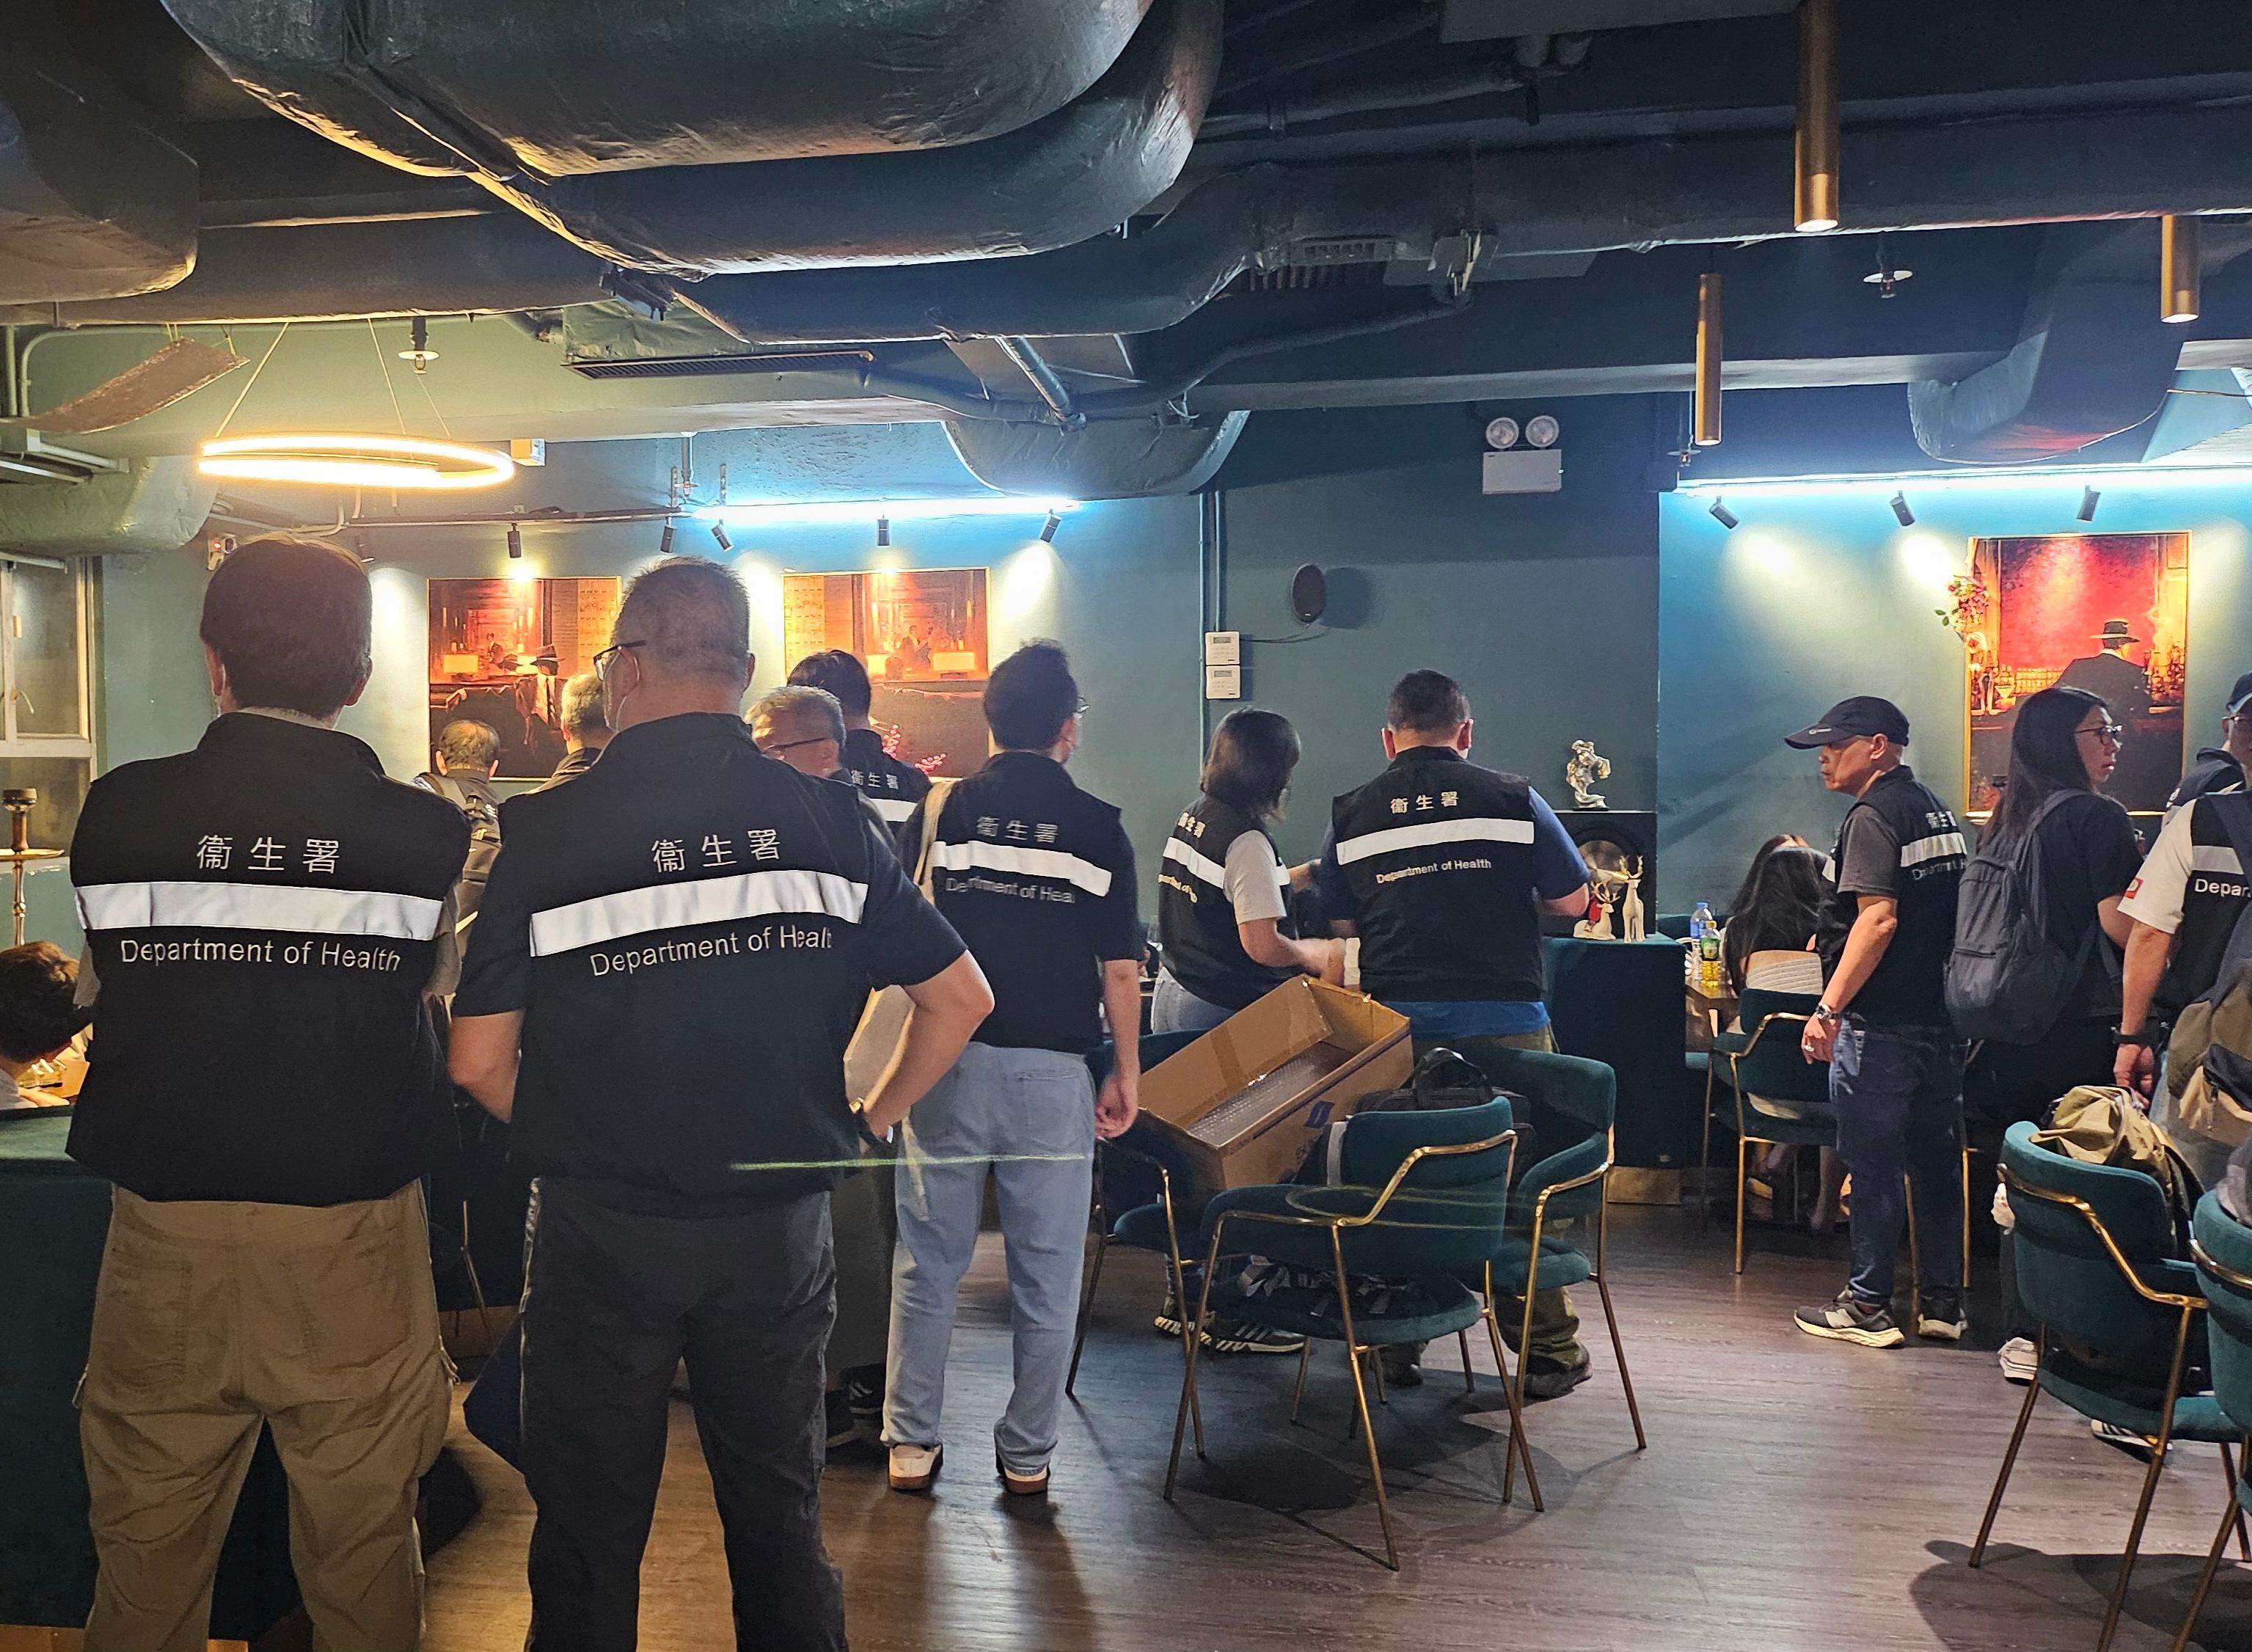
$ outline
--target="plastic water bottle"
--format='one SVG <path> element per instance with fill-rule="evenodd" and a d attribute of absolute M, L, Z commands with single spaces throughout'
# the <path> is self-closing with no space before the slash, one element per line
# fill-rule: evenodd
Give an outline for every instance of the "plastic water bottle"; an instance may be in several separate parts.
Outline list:
<path fill-rule="evenodd" d="M 1689 921 L 1689 937 L 1691 941 L 1699 942 L 1716 927 L 1713 913 L 1708 903 L 1701 900 L 1696 903 Z"/>

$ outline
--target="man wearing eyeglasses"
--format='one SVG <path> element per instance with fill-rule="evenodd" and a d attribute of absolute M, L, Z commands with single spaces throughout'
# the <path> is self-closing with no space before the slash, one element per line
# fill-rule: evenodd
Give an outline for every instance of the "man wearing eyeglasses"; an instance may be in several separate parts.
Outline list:
<path fill-rule="evenodd" d="M 2192 765 L 2166 801 L 2168 816 L 2185 804 L 2204 795 L 2243 789 L 2252 758 L 2252 671 L 2237 678 L 2225 704 L 2221 725 L 2224 741 L 2221 746 L 2199 749 Z"/>
<path fill-rule="evenodd" d="M 840 1587 L 820 1535 L 823 1352 L 833 1316 L 830 1190 L 949 1070 L 993 1001 L 963 941 L 911 885 L 855 795 L 760 755 L 739 712 L 751 671 L 747 593 L 732 572 L 698 559 L 673 558 L 636 578 L 597 660 L 614 736 L 599 763 L 563 787 L 513 798 L 455 1004 L 449 1064 L 455 1080 L 514 1128 L 511 1151 L 537 1178 L 523 1319 L 522 1467 L 538 1510 L 528 1561 L 536 1652 L 622 1652 L 635 1645 L 641 1559 L 664 1464 L 668 1389 L 683 1357 L 725 1537 L 739 1644 L 835 1652 L 845 1646 Z M 898 982 L 914 1005 L 897 1058 L 865 1100 L 847 1100 L 843 1055 L 872 987 Z"/>
<path fill-rule="evenodd" d="M 1855 800 L 1842 823 L 1833 858 L 1834 891 L 1818 937 L 1827 984 L 1801 1038 L 1806 1060 L 1828 1065 L 1841 1155 L 1853 1177 L 1851 1281 L 1833 1301 L 1797 1310 L 1797 1323 L 1809 1334 L 1879 1349 L 1901 1345 L 1906 1335 L 1892 1311 L 1895 1258 L 1907 1214 L 1902 1175 L 1908 1176 L 1915 1204 L 1922 1275 L 1917 1335 L 1952 1343 L 1967 1329 L 1960 1295 L 1959 1105 L 1964 1059 L 1944 1003 L 1944 980 L 1968 845 L 1955 816 L 1902 761 L 1910 725 L 1894 704 L 1876 696 L 1844 699 L 1815 724 L 1785 738 L 1790 747 L 1817 752 L 1825 786 Z"/>
<path fill-rule="evenodd" d="M 819 688 L 792 684 L 774 691 L 754 703 L 747 717 L 755 742 L 765 754 L 779 759 L 805 775 L 822 779 L 843 779 L 842 762 L 846 731 L 840 706 L 832 695 Z"/>

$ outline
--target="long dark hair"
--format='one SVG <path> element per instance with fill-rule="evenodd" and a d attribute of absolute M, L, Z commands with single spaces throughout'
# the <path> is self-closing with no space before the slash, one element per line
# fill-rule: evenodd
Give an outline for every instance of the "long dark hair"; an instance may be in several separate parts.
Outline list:
<path fill-rule="evenodd" d="M 1767 850 L 1754 871 L 1748 889 L 1729 917 L 1723 936 L 1724 968 L 1727 979 L 1741 991 L 1746 961 L 1755 952 L 1769 950 L 1803 951 L 1817 929 L 1831 891 L 1823 857 L 1811 848 L 1786 843 Z"/>
<path fill-rule="evenodd" d="M 1267 822 L 1278 816 L 1301 751 L 1301 742 L 1289 719 L 1275 711 L 1246 708 L 1229 712 L 1215 732 L 1199 785 L 1205 794 L 1241 809 L 1256 820 Z"/>
<path fill-rule="evenodd" d="M 2026 831 L 2044 801 L 2058 792 L 2093 792 L 2075 737 L 2076 728 L 2092 709 L 2109 712 L 2108 704 L 2094 693 L 2073 687 L 2050 687 L 2030 695 L 2019 704 L 2012 735 L 2009 773 L 1998 802 L 1982 836 L 1984 842 L 2001 842 Z"/>
<path fill-rule="evenodd" d="M 1779 833 L 1768 839 L 1757 849 L 1734 898 L 1723 911 L 1724 917 L 1730 921 L 1751 906 L 1756 885 L 1769 859 L 1778 850 L 1788 847 L 1806 848 L 1805 840 L 1795 834 Z"/>

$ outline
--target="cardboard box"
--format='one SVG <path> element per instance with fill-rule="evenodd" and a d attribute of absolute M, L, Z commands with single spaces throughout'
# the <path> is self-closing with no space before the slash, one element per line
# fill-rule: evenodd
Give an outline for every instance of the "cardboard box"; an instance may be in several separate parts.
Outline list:
<path fill-rule="evenodd" d="M 1330 1124 L 1350 1115 L 1366 1096 L 1406 1085 L 1413 1071 L 1408 1019 L 1373 999 L 1303 976 L 1283 984 L 1144 1073 L 1139 1092 L 1143 1111 L 1192 1161 L 1199 1192 L 1275 1183 L 1288 1177 Z"/>

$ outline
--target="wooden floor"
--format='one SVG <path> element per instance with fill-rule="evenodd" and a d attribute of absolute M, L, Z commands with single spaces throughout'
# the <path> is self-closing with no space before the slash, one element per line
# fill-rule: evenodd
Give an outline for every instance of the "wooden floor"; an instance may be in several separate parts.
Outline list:
<path fill-rule="evenodd" d="M 930 1500 L 889 1494 L 876 1460 L 831 1468 L 824 1486 L 829 1542 L 846 1579 L 851 1639 L 860 1652 L 1205 1652 L 1237 1649 L 1508 1648 L 1516 1652 L 1695 1652 L 1699 1649 L 2090 1649 L 2142 1471 L 2051 1400 L 2040 1403 L 1984 1569 L 1963 1564 L 2023 1391 L 2004 1384 L 1989 1350 L 1928 1344 L 1879 1352 L 1811 1339 L 1790 1326 L 1792 1307 L 1831 1295 L 1842 1281 L 1842 1246 L 1773 1236 L 1735 1280 L 1721 1231 L 1675 1211 L 1630 1211 L 1614 1219 L 1614 1286 L 1651 1445 L 1637 1454 L 1592 1292 L 1577 1293 L 1598 1375 L 1571 1397 L 1532 1408 L 1528 1426 L 1549 1509 L 1498 1504 L 1500 1395 L 1490 1378 L 1466 1398 L 1453 1347 L 1434 1348 L 1432 1381 L 1394 1399 L 1378 1423 L 1402 1537 L 1403 1572 L 1386 1572 L 1361 1449 L 1344 1440 L 1350 1385 L 1337 1350 L 1319 1350 L 1302 1428 L 1285 1421 L 1293 1359 L 1215 1361 L 1204 1399 L 1213 1461 L 1187 1466 L 1177 1505 L 1160 1498 L 1179 1371 L 1178 1346 L 1148 1330 L 1159 1276 L 1152 1258 L 1114 1253 L 1047 1504 L 1004 1501 L 990 1474 L 990 1426 L 1005 1394 L 1008 1356 L 997 1246 L 990 1237 L 966 1292 L 949 1401 L 948 1471 Z M 436 1652 L 483 1652 L 520 1644 L 528 1609 L 521 1566 L 532 1513 L 520 1479 L 460 1431 L 453 1441 L 485 1499 L 476 1524 L 431 1560 L 427 1646 Z M 676 1405 L 666 1483 L 643 1575 L 642 1645 L 654 1652 L 704 1652 L 732 1643 L 724 1560 L 689 1412 Z M 2126 1652 L 2167 1646 L 2222 1503 L 2223 1479 L 2213 1448 L 2190 1446 L 2168 1468 L 2116 1647 Z M 2252 1652 L 2252 1566 L 2218 1585 L 2198 1644 Z"/>

